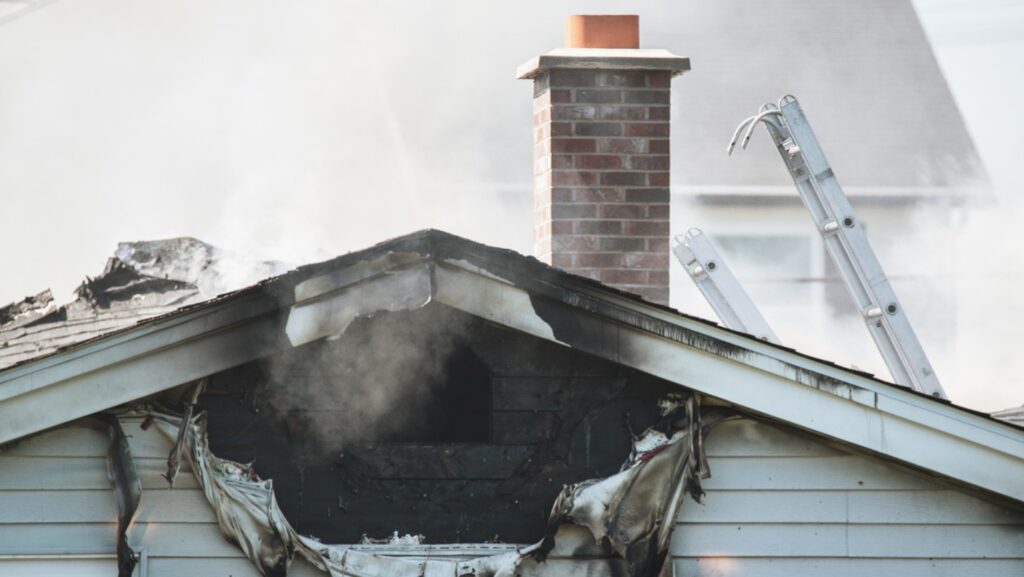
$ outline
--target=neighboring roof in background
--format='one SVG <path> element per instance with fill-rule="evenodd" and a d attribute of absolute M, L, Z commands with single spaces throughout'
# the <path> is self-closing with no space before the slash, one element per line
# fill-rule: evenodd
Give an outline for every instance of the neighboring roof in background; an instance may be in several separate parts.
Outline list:
<path fill-rule="evenodd" d="M 1024 405 L 1018 407 L 1006 409 L 992 413 L 992 417 L 1002 420 L 1020 427 L 1024 427 Z"/>
<path fill-rule="evenodd" d="M 768 137 L 759 133 L 750 144 L 758 153 L 731 160 L 723 153 L 729 137 L 742 118 L 754 114 L 761 103 L 791 93 L 798 97 L 841 182 L 854 195 L 859 191 L 886 190 L 891 194 L 971 192 L 971 187 L 987 188 L 987 175 L 910 0 L 868 0 L 854 3 L 787 0 L 767 4 L 750 0 L 728 0 L 686 11 L 686 17 L 658 27 L 672 35 L 646 34 L 644 44 L 665 46 L 692 59 L 693 71 L 673 84 L 678 97 L 672 147 L 674 158 L 673 184 L 691 187 L 731 185 L 792 189 L 792 183 Z"/>
<path fill-rule="evenodd" d="M 0 0 L 0 26 L 30 13 L 56 1 L 57 0 Z"/>
<path fill-rule="evenodd" d="M 103 272 L 97 277 L 87 277 L 75 291 L 76 299 L 64 305 L 57 305 L 50 289 L 0 308 L 0 369 L 133 325 L 142 320 L 171 312 L 187 305 L 207 300 L 219 294 L 250 284 L 288 269 L 284 264 L 269 262 L 256 262 L 241 258 L 191 238 L 176 238 L 164 240 L 120 243 L 114 255 L 109 258 Z"/>
<path fill-rule="evenodd" d="M 757 339 L 551 267 L 512 251 L 490 247 L 438 231 L 421 231 L 324 262 L 305 266 L 246 288 L 182 308 L 0 370 L 0 444 L 87 415 L 130 402 L 281 350 L 342 333 L 354 319 L 387 311 L 413 310 L 433 303 L 486 319 L 500 326 L 554 342 L 640 370 L 749 411 L 896 461 L 1024 503 L 1024 429 L 797 352 Z"/>

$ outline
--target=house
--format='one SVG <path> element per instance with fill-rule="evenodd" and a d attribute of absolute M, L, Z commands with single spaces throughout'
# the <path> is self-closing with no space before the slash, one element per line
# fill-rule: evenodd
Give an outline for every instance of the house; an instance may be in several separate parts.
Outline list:
<path fill-rule="evenodd" d="M 217 252 L 191 240 L 122 245 L 102 276 L 86 281 L 71 306 L 57 307 L 46 293 L 0 311 L 0 350 L 13 347 L 0 374 L 0 575 L 299 575 L 387 576 L 635 575 L 1020 575 L 1024 567 L 1024 429 L 669 308 L 669 121 L 670 81 L 689 68 L 689 60 L 665 51 L 637 49 L 635 19 L 576 19 L 572 44 L 525 63 L 519 74 L 534 81 L 536 259 L 428 229 L 327 261 L 297 268 L 217 296 Z"/>

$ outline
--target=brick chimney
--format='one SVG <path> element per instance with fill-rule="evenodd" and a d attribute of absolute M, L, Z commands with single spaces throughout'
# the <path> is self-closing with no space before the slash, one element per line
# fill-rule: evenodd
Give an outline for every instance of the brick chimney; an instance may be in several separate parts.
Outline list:
<path fill-rule="evenodd" d="M 689 69 L 689 60 L 664 50 L 639 49 L 638 17 L 633 15 L 597 16 L 570 16 L 567 28 L 567 47 L 534 58 L 518 69 L 519 78 L 534 80 L 534 143 L 535 256 L 546 263 L 640 295 L 654 302 L 667 304 L 669 296 L 669 172 L 670 86 L 672 77 Z"/>

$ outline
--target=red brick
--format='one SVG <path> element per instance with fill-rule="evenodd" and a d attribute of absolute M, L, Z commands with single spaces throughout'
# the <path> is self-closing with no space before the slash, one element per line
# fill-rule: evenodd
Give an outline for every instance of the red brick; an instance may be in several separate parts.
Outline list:
<path fill-rule="evenodd" d="M 601 184 L 615 186 L 641 186 L 647 183 L 644 173 L 625 171 L 627 172 L 613 172 L 601 173 Z"/>
<path fill-rule="evenodd" d="M 558 267 L 638 293 L 655 302 L 667 302 L 668 273 L 669 158 L 670 74 L 661 72 L 604 70 L 552 70 L 539 76 L 534 84 L 535 195 L 535 254 Z"/>
<path fill-rule="evenodd" d="M 665 253 L 629 253 L 625 254 L 624 265 L 629 268 L 653 270 L 668 270 L 669 264 L 669 256 L 667 252 Z"/>
<path fill-rule="evenodd" d="M 575 256 L 575 266 L 582 268 L 613 268 L 622 267 L 623 260 L 625 255 L 621 253 L 582 253 Z"/>
<path fill-rule="evenodd" d="M 534 163 L 533 172 L 534 176 L 536 176 L 551 170 L 551 162 L 552 160 L 550 156 L 543 156 L 536 159 Z"/>
<path fill-rule="evenodd" d="M 644 238 L 616 237 L 604 237 L 598 239 L 597 250 L 606 251 L 616 251 L 627 252 L 642 251 L 646 250 L 647 244 Z"/>
<path fill-rule="evenodd" d="M 576 122 L 574 125 L 574 134 L 578 136 L 611 137 L 617 137 L 622 135 L 622 124 L 617 122 Z"/>
<path fill-rule="evenodd" d="M 569 188 L 551 188 L 549 198 L 552 203 L 565 203 L 572 202 L 574 199 L 573 189 Z"/>
<path fill-rule="evenodd" d="M 561 253 L 555 253 L 551 255 L 551 265 L 558 268 L 569 269 L 574 268 L 574 261 L 573 254 Z"/>
<path fill-rule="evenodd" d="M 642 123 L 634 122 L 625 124 L 625 135 L 639 137 L 658 137 L 665 138 L 669 137 L 670 127 L 669 123 L 665 122 Z"/>
<path fill-rule="evenodd" d="M 589 172 L 582 172 L 574 170 L 559 170 L 551 173 L 552 176 L 551 181 L 553 186 L 572 186 L 576 185 L 591 186 L 597 184 L 599 173 Z"/>
<path fill-rule="evenodd" d="M 648 238 L 646 248 L 648 252 L 663 252 L 667 253 L 669 250 L 669 240 L 666 236 L 665 238 Z"/>
<path fill-rule="evenodd" d="M 667 236 L 669 233 L 669 221 L 651 221 L 645 220 L 643 221 L 625 221 L 623 228 L 623 233 L 628 236 Z"/>
<path fill-rule="evenodd" d="M 596 235 L 557 235 L 552 238 L 552 249 L 554 253 L 563 252 L 592 252 L 597 251 L 600 245 L 600 237 Z"/>
<path fill-rule="evenodd" d="M 670 192 L 668 188 L 630 188 L 626 190 L 626 202 L 664 203 L 670 202 Z"/>
<path fill-rule="evenodd" d="M 583 120 L 592 120 L 596 119 L 597 113 L 597 108 L 592 105 L 556 105 L 551 114 L 552 119 L 558 121 Z"/>
<path fill-rule="evenodd" d="M 629 168 L 637 170 L 656 170 L 663 171 L 669 169 L 669 156 L 665 155 L 658 156 L 646 155 L 644 156 L 631 156 L 629 159 Z"/>
<path fill-rule="evenodd" d="M 551 222 L 551 229 L 552 235 L 567 235 L 572 234 L 573 226 L 573 222 L 564 220 L 555 220 Z"/>
<path fill-rule="evenodd" d="M 542 222 L 550 220 L 551 212 L 550 208 L 551 204 L 546 204 L 534 210 L 536 222 Z"/>
<path fill-rule="evenodd" d="M 540 239 L 551 236 L 551 221 L 542 221 L 537 223 L 535 227 L 535 239 Z"/>
<path fill-rule="evenodd" d="M 538 82 L 545 82 L 553 87 L 562 87 L 595 86 L 597 81 L 596 76 L 596 71 L 592 70 L 578 69 L 553 69 L 547 74 L 545 78 L 539 78 Z"/>
<path fill-rule="evenodd" d="M 646 210 L 646 206 L 634 204 L 602 204 L 598 206 L 598 215 L 600 218 L 621 219 L 639 219 L 645 217 Z"/>
<path fill-rule="evenodd" d="M 622 233 L 623 227 L 623 221 L 593 220 L 579 220 L 574 223 L 574 233 L 579 234 L 614 235 L 618 235 Z"/>
<path fill-rule="evenodd" d="M 649 186 L 666 187 L 670 185 L 670 172 L 658 172 L 656 173 L 647 173 L 647 183 Z"/>
<path fill-rule="evenodd" d="M 597 169 L 601 170 L 618 169 L 622 168 L 622 160 L 620 156 L 606 155 L 578 155 L 576 158 L 576 164 L 578 168 L 587 169 Z"/>
<path fill-rule="evenodd" d="M 544 124 L 534 128 L 534 144 L 539 143 L 550 137 L 549 128 L 550 124 Z"/>
<path fill-rule="evenodd" d="M 587 218 L 595 218 L 597 215 L 597 205 L 591 204 L 565 204 L 559 203 L 551 205 L 551 217 L 554 219 L 563 219 L 567 220 Z"/>
<path fill-rule="evenodd" d="M 646 275 L 645 271 L 618 269 L 609 269 L 607 270 L 601 270 L 600 279 L 603 282 L 615 284 L 646 284 Z"/>
<path fill-rule="evenodd" d="M 576 89 L 574 96 L 575 103 L 613 104 L 621 102 L 622 98 L 622 91 L 617 89 Z"/>
<path fill-rule="evenodd" d="M 572 132 L 572 125 L 568 122 L 553 122 L 549 125 L 550 129 L 550 136 L 570 136 Z"/>
<path fill-rule="evenodd" d="M 610 105 L 599 105 L 596 111 L 596 118 L 599 120 L 643 120 L 647 119 L 646 108 L 642 106 Z"/>
<path fill-rule="evenodd" d="M 668 72 L 652 72 L 647 74 L 647 86 L 654 88 L 668 88 L 671 84 L 671 74 Z"/>
<path fill-rule="evenodd" d="M 668 285 L 669 281 L 669 273 L 667 269 L 665 270 L 653 270 L 647 271 L 647 283 L 653 285 Z"/>
<path fill-rule="evenodd" d="M 537 159 L 541 158 L 550 153 L 550 139 L 546 139 L 534 145 L 534 158 Z"/>
<path fill-rule="evenodd" d="M 551 169 L 569 169 L 574 167 L 574 155 L 551 155 Z"/>
<path fill-rule="evenodd" d="M 625 191 L 619 188 L 578 188 L 574 190 L 574 199 L 579 202 L 596 202 L 600 203 L 611 202 L 622 202 L 625 198 Z"/>
<path fill-rule="evenodd" d="M 667 139 L 652 139 L 647 141 L 648 152 L 652 154 L 669 154 L 670 148 L 670 141 Z"/>
<path fill-rule="evenodd" d="M 670 94 L 669 90 L 659 89 L 654 90 L 629 90 L 624 92 L 623 99 L 625 103 L 648 104 L 668 104 L 670 101 Z"/>
<path fill-rule="evenodd" d="M 536 210 L 546 205 L 550 204 L 550 196 L 539 191 L 534 193 L 534 199 L 533 208 Z"/>
<path fill-rule="evenodd" d="M 652 204 L 647 206 L 647 217 L 654 219 L 670 219 L 670 204 Z"/>
<path fill-rule="evenodd" d="M 597 152 L 604 153 L 619 153 L 634 154 L 647 152 L 648 141 L 641 139 L 601 139 L 597 141 Z"/>
<path fill-rule="evenodd" d="M 595 152 L 596 147 L 594 139 L 564 138 L 553 138 L 550 142 L 552 153 L 578 153 Z"/>
<path fill-rule="evenodd" d="M 545 173 L 534 175 L 534 191 L 541 189 L 547 188 L 551 186 L 551 172 L 543 172 Z"/>
<path fill-rule="evenodd" d="M 566 89 L 562 89 L 558 90 L 550 90 L 550 101 L 553 103 L 567 103 L 571 101 L 571 91 Z"/>
<path fill-rule="evenodd" d="M 670 106 L 653 106 L 648 108 L 647 118 L 650 120 L 659 120 L 668 121 L 670 118 Z"/>

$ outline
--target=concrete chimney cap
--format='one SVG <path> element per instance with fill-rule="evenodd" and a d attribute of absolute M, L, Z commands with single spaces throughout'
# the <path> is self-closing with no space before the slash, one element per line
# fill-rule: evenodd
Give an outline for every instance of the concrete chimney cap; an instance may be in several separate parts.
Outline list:
<path fill-rule="evenodd" d="M 676 55 L 665 49 L 580 48 L 559 48 L 531 59 L 517 68 L 517 78 L 522 79 L 531 79 L 546 71 L 554 69 L 582 69 L 668 71 L 674 76 L 690 70 L 690 59 Z"/>

